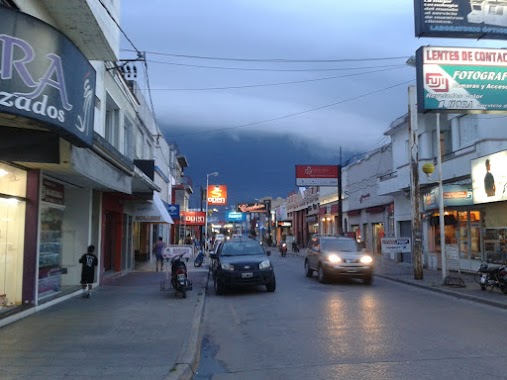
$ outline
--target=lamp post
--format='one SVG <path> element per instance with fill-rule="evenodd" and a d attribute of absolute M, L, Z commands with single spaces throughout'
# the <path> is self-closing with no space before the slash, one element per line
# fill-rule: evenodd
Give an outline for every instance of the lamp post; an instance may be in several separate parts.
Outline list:
<path fill-rule="evenodd" d="M 206 175 L 206 194 L 205 213 L 205 243 L 204 241 L 205 246 L 205 248 L 208 242 L 208 191 L 209 181 L 209 177 L 218 176 L 219 172 L 213 172 Z"/>

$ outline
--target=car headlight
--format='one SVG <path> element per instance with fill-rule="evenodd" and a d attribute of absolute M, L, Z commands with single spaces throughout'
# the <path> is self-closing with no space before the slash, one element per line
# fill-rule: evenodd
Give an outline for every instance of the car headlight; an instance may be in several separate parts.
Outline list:
<path fill-rule="evenodd" d="M 263 261 L 259 264 L 259 268 L 260 270 L 264 269 L 268 269 L 271 268 L 271 264 L 269 260 L 265 260 Z"/>
<path fill-rule="evenodd" d="M 342 261 L 342 259 L 336 254 L 330 254 L 328 257 L 328 261 L 332 263 L 338 263 Z"/>
<path fill-rule="evenodd" d="M 228 263 L 221 263 L 221 267 L 223 270 L 232 271 L 234 270 L 234 268 L 232 264 Z"/>
<path fill-rule="evenodd" d="M 373 262 L 373 258 L 371 256 L 365 255 L 360 258 L 360 262 L 364 264 L 369 264 Z"/>

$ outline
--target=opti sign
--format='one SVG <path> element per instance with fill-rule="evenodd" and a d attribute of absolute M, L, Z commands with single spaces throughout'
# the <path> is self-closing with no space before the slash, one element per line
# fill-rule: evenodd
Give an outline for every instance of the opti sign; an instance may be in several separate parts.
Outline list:
<path fill-rule="evenodd" d="M 208 205 L 211 205 L 222 206 L 227 204 L 227 189 L 226 185 L 213 185 L 208 187 L 207 195 L 207 199 Z"/>

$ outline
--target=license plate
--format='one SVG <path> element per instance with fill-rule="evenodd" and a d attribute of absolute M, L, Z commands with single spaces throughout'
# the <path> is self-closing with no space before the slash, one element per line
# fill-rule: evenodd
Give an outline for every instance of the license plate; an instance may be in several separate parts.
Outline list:
<path fill-rule="evenodd" d="M 245 272 L 247 273 L 243 273 L 241 274 L 241 278 L 251 278 L 253 277 L 253 273 L 249 272 Z"/>
<path fill-rule="evenodd" d="M 181 274 L 177 275 L 178 282 L 179 281 L 183 281 L 185 280 L 185 276 L 184 274 Z"/>
<path fill-rule="evenodd" d="M 349 273 L 354 273 L 358 271 L 354 269 L 350 269 L 346 271 Z"/>

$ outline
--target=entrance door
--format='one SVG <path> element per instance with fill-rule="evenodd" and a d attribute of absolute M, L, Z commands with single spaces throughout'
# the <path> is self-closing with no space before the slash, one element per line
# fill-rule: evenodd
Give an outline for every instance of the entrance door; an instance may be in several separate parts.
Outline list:
<path fill-rule="evenodd" d="M 104 268 L 105 272 L 108 272 L 114 270 L 114 266 L 115 238 L 115 218 L 113 212 L 106 212 L 105 215 L 104 245 Z"/>

